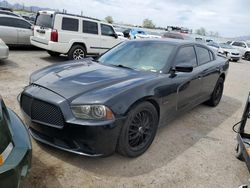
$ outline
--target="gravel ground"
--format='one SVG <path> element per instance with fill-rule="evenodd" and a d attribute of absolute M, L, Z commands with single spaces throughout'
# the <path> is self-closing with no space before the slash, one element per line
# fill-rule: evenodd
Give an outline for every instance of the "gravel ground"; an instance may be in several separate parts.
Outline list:
<path fill-rule="evenodd" d="M 215 108 L 208 107 L 204 105 L 200 105 L 188 113 L 165 126 L 159 129 L 156 138 L 149 150 L 142 156 L 135 159 L 131 159 L 125 158 L 116 154 L 107 158 L 96 159 L 84 157 L 64 152 L 38 143 L 33 140 L 33 164 L 31 172 L 27 178 L 23 183 L 23 187 L 34 188 L 103 187 L 172 187 L 213 187 L 211 188 L 220 187 L 233 188 L 238 187 L 243 184 L 249 183 L 249 173 L 244 163 L 239 161 L 234 157 L 235 135 L 232 131 L 231 128 L 234 123 L 240 120 L 247 96 L 250 90 L 249 86 L 250 74 L 250 62 L 242 60 L 240 63 L 231 63 L 229 74 L 226 81 L 224 95 L 219 106 Z M 32 49 L 22 50 L 15 49 L 11 51 L 9 59 L 5 61 L 0 61 L 0 93 L 3 97 L 7 105 L 15 111 L 21 116 L 20 109 L 16 97 L 28 83 L 29 76 L 33 71 L 52 64 L 58 64 L 66 61 L 66 57 L 51 58 L 46 52 Z"/>

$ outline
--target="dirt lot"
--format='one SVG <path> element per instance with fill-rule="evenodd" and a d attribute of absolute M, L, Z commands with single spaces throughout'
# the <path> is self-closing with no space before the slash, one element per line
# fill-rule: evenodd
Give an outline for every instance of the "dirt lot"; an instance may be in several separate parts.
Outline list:
<path fill-rule="evenodd" d="M 141 157 L 134 159 L 127 159 L 116 154 L 108 158 L 96 159 L 88 158 L 71 154 L 48 147 L 37 143 L 33 140 L 33 166 L 31 172 L 25 181 L 23 187 L 32 188 L 43 188 L 47 187 L 51 188 L 86 187 L 184 187 L 219 187 L 234 188 L 244 183 L 249 183 L 249 174 L 245 164 L 234 158 L 235 135 L 231 129 L 232 125 L 240 119 L 250 87 L 249 83 L 250 77 L 250 62 L 242 60 L 240 63 L 231 63 L 229 74 L 226 82 L 224 95 L 220 105 L 215 108 L 211 108 L 204 105 L 201 105 L 168 125 L 159 129 L 158 133 L 154 142 L 148 151 Z M 57 64 L 67 60 L 65 57 L 53 58 L 48 56 L 46 52 L 37 50 L 12 50 L 10 54 L 9 60 L 0 62 L 0 93 L 3 97 L 7 105 L 14 110 L 21 116 L 20 109 L 16 97 L 28 83 L 29 76 L 33 71 L 52 64 Z"/>

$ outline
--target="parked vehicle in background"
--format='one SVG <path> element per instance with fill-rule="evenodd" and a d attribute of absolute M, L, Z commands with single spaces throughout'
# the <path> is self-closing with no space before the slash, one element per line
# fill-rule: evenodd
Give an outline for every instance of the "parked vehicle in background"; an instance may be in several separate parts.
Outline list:
<path fill-rule="evenodd" d="M 195 40 L 191 37 L 189 35 L 177 32 L 173 32 L 169 31 L 170 32 L 166 32 L 162 34 L 162 38 L 170 38 L 175 39 L 188 40 L 193 41 Z"/>
<path fill-rule="evenodd" d="M 23 123 L 14 112 L 6 107 L 4 103 L 2 98 L 0 96 L 0 188 L 18 188 L 22 179 L 26 177 L 31 167 L 32 147 L 30 137 L 27 129 Z"/>
<path fill-rule="evenodd" d="M 9 55 L 9 47 L 4 43 L 5 42 L 0 39 L 0 60 L 3 59 L 7 59 Z"/>
<path fill-rule="evenodd" d="M 211 106 L 218 105 L 223 94 L 223 87 L 229 65 L 228 60 L 215 55 L 213 51 L 204 45 L 182 40 L 144 39 L 146 40 L 132 40 L 121 43 L 97 59 L 87 59 L 75 62 L 51 66 L 35 72 L 30 76 L 30 83 L 21 94 L 20 105 L 32 136 L 38 141 L 66 151 L 93 157 L 110 155 L 116 151 L 123 155 L 130 157 L 136 157 L 144 153 L 153 142 L 158 126 L 166 124 L 177 115 L 190 110 L 195 106 L 206 101 Z"/>
<path fill-rule="evenodd" d="M 133 29 L 128 29 L 123 32 L 124 33 L 124 37 L 128 38 L 129 39 L 136 39 L 149 38 L 147 34 L 143 29 L 137 28 L 131 28 Z"/>
<path fill-rule="evenodd" d="M 162 38 L 161 34 L 156 32 L 151 31 L 147 31 L 147 34 L 148 38 Z"/>
<path fill-rule="evenodd" d="M 35 16 L 32 14 L 24 14 L 26 15 L 21 15 L 24 19 L 28 21 L 32 24 L 36 23 L 35 22 L 36 16 Z"/>
<path fill-rule="evenodd" d="M 240 51 L 234 48 L 230 45 L 226 43 L 218 43 L 214 42 L 210 42 L 206 44 L 208 45 L 208 46 L 214 50 L 219 54 L 224 56 L 230 60 L 234 61 L 236 62 L 240 60 L 241 56 L 240 52 L 238 52 Z"/>
<path fill-rule="evenodd" d="M 31 37 L 31 43 L 35 46 L 39 47 L 48 51 L 51 56 L 57 56 L 61 54 L 67 54 L 69 59 L 80 59 L 85 58 L 87 54 L 90 55 L 102 54 L 114 46 L 124 41 L 118 37 L 114 30 L 113 26 L 99 20 L 81 16 L 63 13 L 52 11 L 39 11 L 35 22 L 34 31 L 34 36 Z"/>
<path fill-rule="evenodd" d="M 243 58 L 244 58 L 250 61 L 250 42 L 240 41 L 233 41 L 231 44 L 233 47 L 239 50 Z"/>
<path fill-rule="evenodd" d="M 30 45 L 30 36 L 34 35 L 33 34 L 33 31 L 32 24 L 20 17 L 6 15 L 0 14 L 0 38 L 8 45 Z"/>
<path fill-rule="evenodd" d="M 6 15 L 18 17 L 22 17 L 21 16 L 10 11 L 4 10 L 0 10 L 0 16 L 1 14 Z"/>

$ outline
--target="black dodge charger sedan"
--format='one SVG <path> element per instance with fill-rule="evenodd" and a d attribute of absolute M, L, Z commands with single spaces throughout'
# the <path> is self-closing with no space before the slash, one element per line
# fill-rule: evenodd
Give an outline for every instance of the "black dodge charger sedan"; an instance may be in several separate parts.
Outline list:
<path fill-rule="evenodd" d="M 197 105 L 205 102 L 212 107 L 218 105 L 223 94 L 223 87 L 229 65 L 227 60 L 217 56 L 207 47 L 201 44 L 173 39 L 162 40 L 139 40 L 125 42 L 115 47 L 96 59 L 87 59 L 48 67 L 31 74 L 30 83 L 21 94 L 20 105 L 26 117 L 30 132 L 34 139 L 54 147 L 71 152 L 87 156 L 107 156 L 116 151 L 123 155 L 130 157 L 136 157 L 144 153 L 149 147 L 154 139 L 158 126 L 163 125 L 179 114 L 191 109 Z"/>

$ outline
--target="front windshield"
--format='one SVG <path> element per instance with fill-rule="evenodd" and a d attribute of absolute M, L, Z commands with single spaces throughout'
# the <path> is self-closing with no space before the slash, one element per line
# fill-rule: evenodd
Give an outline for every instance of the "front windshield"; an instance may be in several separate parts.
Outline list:
<path fill-rule="evenodd" d="M 233 47 L 228 44 L 224 43 L 221 43 L 219 44 L 221 48 L 229 49 L 233 49 Z"/>
<path fill-rule="evenodd" d="M 105 64 L 113 65 L 118 66 L 122 65 L 122 66 L 138 70 L 147 71 L 152 71 L 154 72 L 162 70 L 167 64 L 170 55 L 174 48 L 174 46 L 166 43 L 165 42 L 155 41 L 130 41 L 132 42 L 127 42 L 123 43 L 112 49 L 98 59 L 98 62 Z"/>

